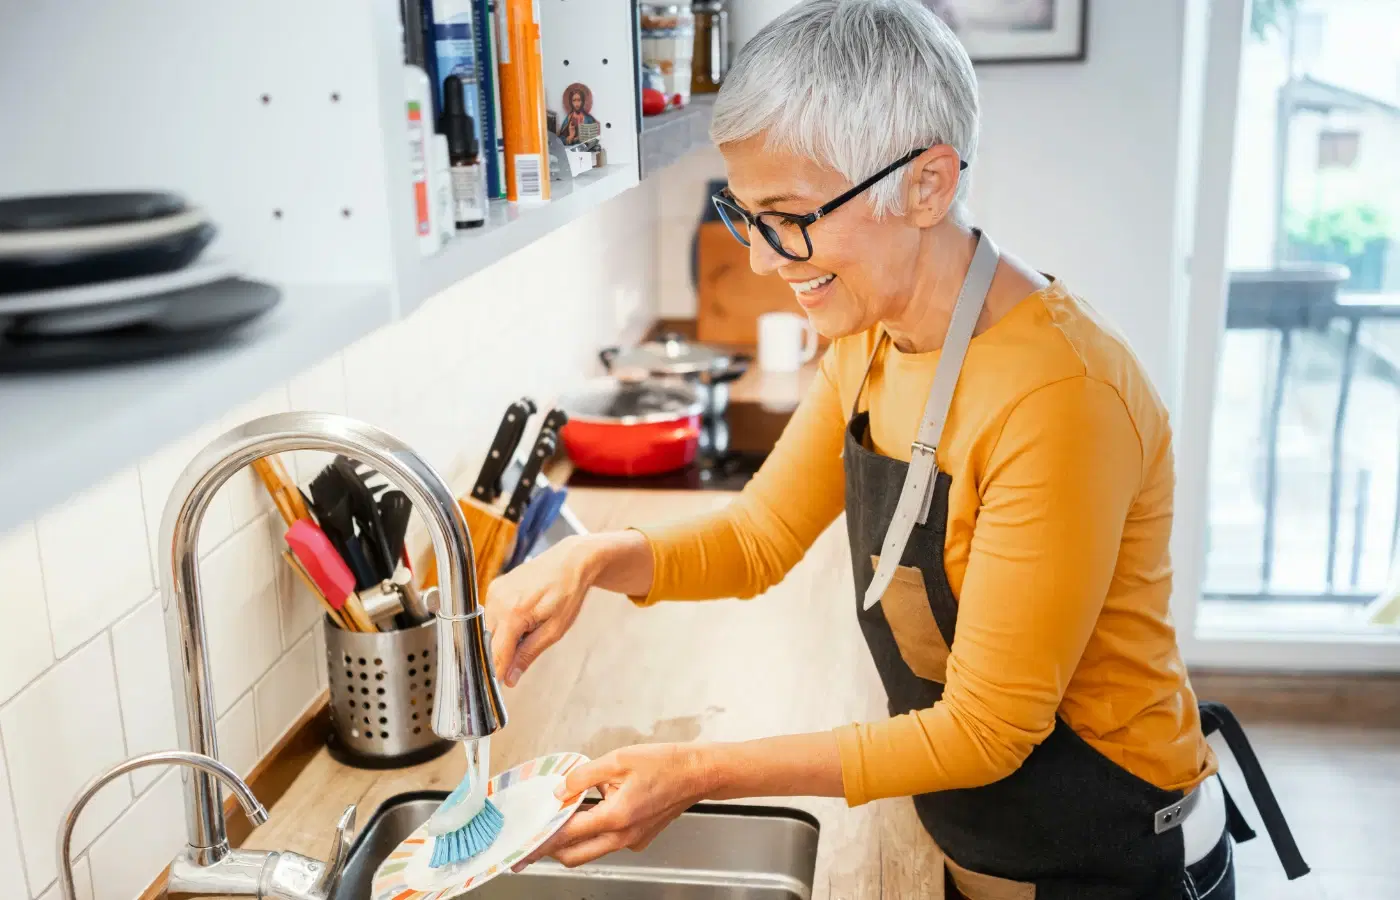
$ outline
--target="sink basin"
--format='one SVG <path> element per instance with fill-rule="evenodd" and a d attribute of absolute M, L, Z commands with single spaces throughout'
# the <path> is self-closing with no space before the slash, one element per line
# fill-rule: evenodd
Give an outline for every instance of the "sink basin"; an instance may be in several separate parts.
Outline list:
<path fill-rule="evenodd" d="M 667 900 L 808 900 L 812 893 L 819 825 L 808 813 L 787 808 L 722 804 L 698 804 L 683 814 L 642 852 L 620 851 L 578 868 L 568 869 L 550 860 L 539 861 L 521 874 L 505 874 L 468 893 L 471 900 L 639 900 L 663 897 Z M 387 800 L 374 814 L 354 842 L 336 900 L 369 900 L 375 870 L 383 859 L 439 806 L 447 792 L 426 791 L 401 794 Z"/>

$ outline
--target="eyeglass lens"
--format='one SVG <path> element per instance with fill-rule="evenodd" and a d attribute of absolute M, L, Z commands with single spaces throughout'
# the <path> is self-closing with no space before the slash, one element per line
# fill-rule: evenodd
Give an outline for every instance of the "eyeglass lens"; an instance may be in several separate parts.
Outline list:
<path fill-rule="evenodd" d="M 791 259 L 801 260 L 811 257 L 811 249 L 806 235 L 800 223 L 776 213 L 766 212 L 757 214 L 752 219 L 767 243 L 775 250 Z M 743 245 L 750 246 L 752 233 L 750 219 L 731 200 L 716 197 L 716 205 L 728 228 Z"/>

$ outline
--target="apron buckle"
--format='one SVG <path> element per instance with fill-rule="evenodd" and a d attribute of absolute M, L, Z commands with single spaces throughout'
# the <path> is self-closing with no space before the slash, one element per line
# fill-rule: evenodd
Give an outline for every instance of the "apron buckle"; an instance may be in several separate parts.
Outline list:
<path fill-rule="evenodd" d="M 1161 834 L 1179 826 L 1191 812 L 1200 800 L 1200 790 L 1193 790 L 1180 800 L 1157 811 L 1154 815 L 1154 833 Z"/>

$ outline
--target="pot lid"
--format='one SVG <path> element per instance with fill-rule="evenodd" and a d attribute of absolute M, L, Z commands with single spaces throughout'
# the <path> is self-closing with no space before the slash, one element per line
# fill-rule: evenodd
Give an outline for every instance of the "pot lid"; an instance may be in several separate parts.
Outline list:
<path fill-rule="evenodd" d="M 632 381 L 611 377 L 602 377 L 591 380 L 578 390 L 562 399 L 561 406 L 572 421 L 584 421 L 626 424 L 667 421 L 703 413 L 704 405 L 698 391 L 684 384 L 666 384 L 649 380 Z"/>
<path fill-rule="evenodd" d="M 732 355 L 703 344 L 692 342 L 678 334 L 669 333 L 657 339 L 645 342 L 629 350 L 621 351 L 611 355 L 610 366 L 623 369 L 640 369 L 656 374 L 685 375 L 725 368 L 730 364 Z"/>

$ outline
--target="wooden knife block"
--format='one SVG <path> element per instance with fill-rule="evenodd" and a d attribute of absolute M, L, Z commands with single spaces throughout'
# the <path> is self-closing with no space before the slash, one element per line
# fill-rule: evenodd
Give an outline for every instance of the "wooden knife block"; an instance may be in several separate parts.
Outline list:
<path fill-rule="evenodd" d="M 755 346 L 757 342 L 757 318 L 765 312 L 783 311 L 804 315 L 791 289 L 777 274 L 757 275 L 749 266 L 749 250 L 736 240 L 722 221 L 703 222 L 698 229 L 697 317 L 696 337 L 700 342 L 727 345 Z"/>

